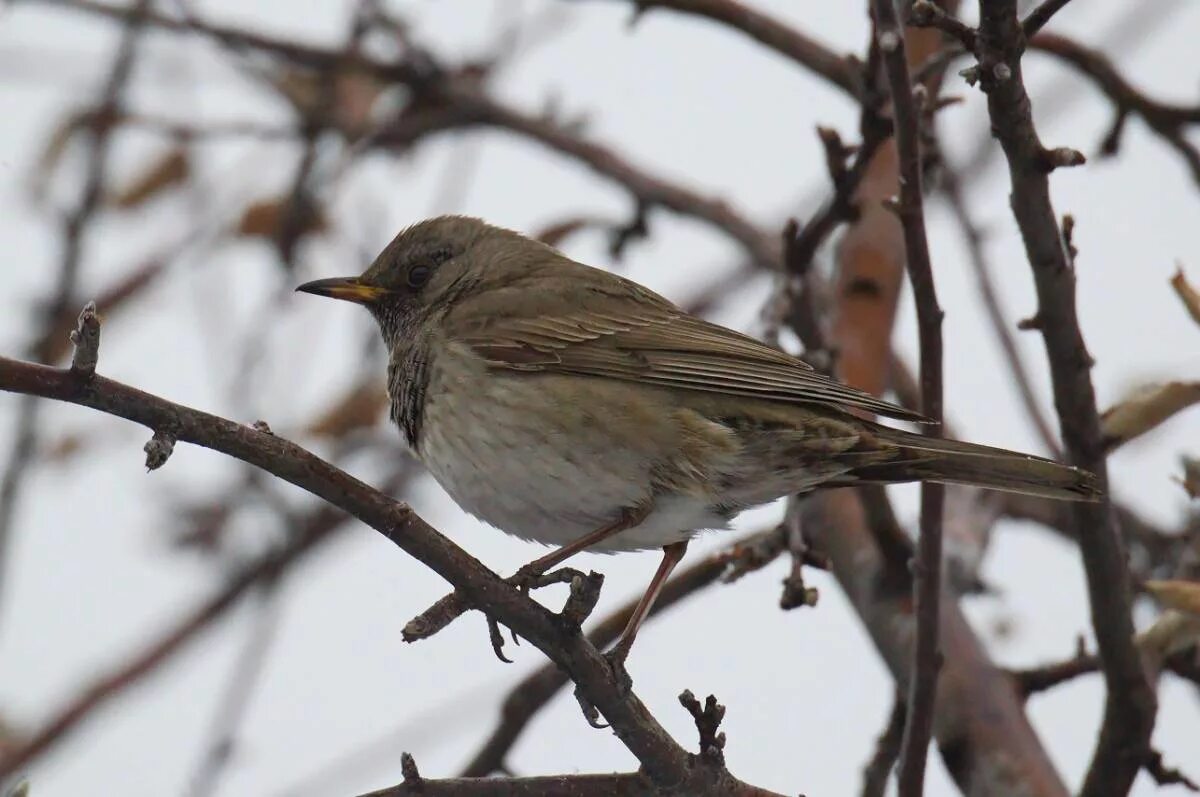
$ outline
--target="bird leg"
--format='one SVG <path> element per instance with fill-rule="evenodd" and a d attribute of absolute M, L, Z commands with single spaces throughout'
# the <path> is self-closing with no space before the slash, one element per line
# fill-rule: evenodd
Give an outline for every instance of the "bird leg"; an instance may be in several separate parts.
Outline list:
<path fill-rule="evenodd" d="M 630 617 L 616 644 L 608 655 L 609 660 L 618 674 L 624 672 L 624 662 L 628 655 L 640 627 L 656 601 L 670 575 L 685 554 L 689 543 L 685 540 L 663 546 L 663 557 L 656 572 L 649 585 Z"/>
<path fill-rule="evenodd" d="M 509 581 L 518 586 L 528 586 L 548 571 L 574 555 L 587 549 L 621 532 L 639 525 L 650 513 L 650 505 L 643 505 L 623 510 L 616 520 L 589 533 L 521 567 Z"/>

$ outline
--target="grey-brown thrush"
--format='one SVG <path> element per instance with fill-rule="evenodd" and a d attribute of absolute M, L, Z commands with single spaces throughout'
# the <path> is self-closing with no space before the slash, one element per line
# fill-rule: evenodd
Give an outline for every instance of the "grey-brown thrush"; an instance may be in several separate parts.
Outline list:
<path fill-rule="evenodd" d="M 561 547 L 521 570 L 526 575 L 544 572 L 580 550 L 611 552 L 663 548 L 664 560 L 614 651 L 622 659 L 661 586 L 698 530 L 723 528 L 745 508 L 823 487 L 922 480 L 964 484 L 1071 500 L 1095 499 L 1099 491 L 1093 474 L 1038 457 L 892 429 L 847 412 L 849 407 L 899 419 L 920 420 L 915 414 L 817 373 L 801 360 L 738 333 L 688 314 L 657 294 L 625 278 L 575 262 L 549 246 L 473 218 L 446 216 L 423 221 L 401 232 L 360 277 L 317 280 L 297 289 L 366 305 L 379 324 L 389 350 L 388 383 L 392 417 L 415 454 L 461 508 L 512 535 Z"/>

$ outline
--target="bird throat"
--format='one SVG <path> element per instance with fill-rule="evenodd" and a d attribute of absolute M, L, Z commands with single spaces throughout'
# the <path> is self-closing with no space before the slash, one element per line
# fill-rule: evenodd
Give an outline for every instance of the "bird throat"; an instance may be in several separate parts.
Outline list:
<path fill-rule="evenodd" d="M 418 450 L 428 382 L 431 348 L 427 339 L 419 332 L 420 326 L 412 313 L 378 313 L 377 315 L 389 353 L 387 389 L 390 401 L 390 418 L 399 426 L 407 444 L 414 452 Z"/>

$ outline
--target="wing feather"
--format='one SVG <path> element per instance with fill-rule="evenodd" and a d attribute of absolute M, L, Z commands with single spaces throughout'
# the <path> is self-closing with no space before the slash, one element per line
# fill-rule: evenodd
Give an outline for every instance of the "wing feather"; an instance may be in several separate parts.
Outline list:
<path fill-rule="evenodd" d="M 469 346 L 493 368 L 532 372 L 562 373 L 640 382 L 673 388 L 753 397 L 789 403 L 814 403 L 862 408 L 892 418 L 923 421 L 924 417 L 820 374 L 803 361 L 742 334 L 691 316 L 661 297 L 629 281 L 604 272 L 597 278 L 591 268 L 565 261 L 590 280 L 586 291 L 567 275 L 531 280 L 527 286 L 487 293 L 473 299 L 465 299 L 447 314 L 444 327 L 450 339 Z"/>

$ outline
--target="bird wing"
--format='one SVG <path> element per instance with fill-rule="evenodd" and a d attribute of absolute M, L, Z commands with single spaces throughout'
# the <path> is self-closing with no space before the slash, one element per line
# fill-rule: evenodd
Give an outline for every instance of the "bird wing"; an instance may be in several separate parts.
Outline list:
<path fill-rule="evenodd" d="M 468 346 L 493 368 L 524 372 L 556 373 L 609 378 L 673 388 L 752 397 L 791 403 L 814 403 L 862 408 L 892 418 L 925 422 L 927 418 L 821 374 L 799 359 L 742 334 L 692 316 L 660 296 L 631 281 L 604 272 L 604 279 L 580 280 L 557 274 L 489 291 L 462 301 L 446 315 L 444 328 L 451 340 Z"/>

